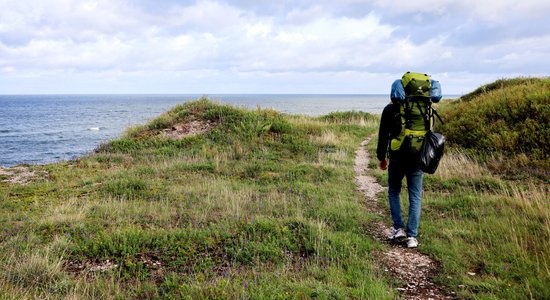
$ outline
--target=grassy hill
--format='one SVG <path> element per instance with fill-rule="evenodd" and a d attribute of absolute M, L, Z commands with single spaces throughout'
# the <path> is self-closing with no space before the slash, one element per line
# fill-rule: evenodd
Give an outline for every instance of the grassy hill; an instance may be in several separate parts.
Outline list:
<path fill-rule="evenodd" d="M 377 131 L 378 117 L 358 112 L 335 113 L 317 118 L 282 114 L 272 110 L 243 110 L 202 99 L 177 106 L 145 125 L 130 129 L 123 137 L 100 146 L 96 152 L 73 161 L 40 166 L 25 166 L 0 173 L 0 299 L 44 298 L 49 299 L 179 299 L 183 298 L 230 299 L 395 299 L 400 284 L 386 274 L 376 256 L 389 247 L 372 239 L 366 230 L 374 220 L 390 223 L 390 217 L 370 214 L 354 182 L 353 158 L 360 142 Z M 437 282 L 460 298 L 489 299 L 550 299 L 550 204 L 547 184 L 527 178 L 511 181 L 494 174 L 460 147 L 454 147 L 446 154 L 437 173 L 426 177 L 420 233 L 420 251 L 429 254 L 442 265 Z M 372 172 L 385 185 L 387 173 L 376 169 L 376 162 L 371 162 Z M 459 104 L 449 105 L 447 118 Z M 380 194 L 381 202 L 387 207 L 387 195 Z M 374 140 L 369 147 L 373 154 L 376 144 Z"/>
<path fill-rule="evenodd" d="M 373 252 L 383 247 L 364 234 L 364 228 L 375 216 L 368 213 L 355 189 L 353 165 L 354 151 L 363 138 L 373 133 L 377 119 L 365 113 L 337 113 L 317 118 L 284 115 L 271 110 L 250 111 L 213 103 L 205 99 L 177 106 L 146 125 L 129 130 L 124 137 L 102 145 L 95 153 L 74 161 L 28 168 L 45 175 L 26 184 L 0 182 L 0 298 L 73 298 L 104 299 L 153 298 L 226 298 L 352 298 L 393 299 L 395 294 L 373 257 Z"/>
<path fill-rule="evenodd" d="M 541 178 L 548 178 L 550 167 L 550 78 L 518 78 L 500 80 L 481 87 L 443 108 L 443 114 L 446 124 L 440 128 L 451 143 L 469 151 L 497 173 L 503 173 L 509 175 L 537 176 Z"/>

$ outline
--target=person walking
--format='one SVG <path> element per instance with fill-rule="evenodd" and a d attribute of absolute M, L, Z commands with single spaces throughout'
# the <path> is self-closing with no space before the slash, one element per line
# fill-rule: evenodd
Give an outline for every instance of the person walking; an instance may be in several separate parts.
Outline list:
<path fill-rule="evenodd" d="M 391 215 L 393 223 L 392 231 L 387 239 L 393 240 L 407 238 L 407 248 L 415 248 L 419 245 L 417 238 L 421 212 L 423 173 L 420 162 L 420 150 L 426 133 L 435 127 L 431 105 L 433 99 L 438 102 L 441 98 L 440 94 L 434 98 L 430 92 L 435 88 L 440 92 L 439 82 L 431 80 L 427 74 L 406 72 L 401 80 L 396 80 L 392 86 L 391 103 L 384 108 L 381 118 L 378 137 L 377 154 L 380 170 L 388 170 L 388 195 Z M 409 204 L 407 223 L 405 227 L 402 216 L 400 195 L 403 178 L 406 178 Z M 389 166 L 387 159 L 389 155 Z"/>
<path fill-rule="evenodd" d="M 399 152 L 388 151 L 388 145 L 391 137 L 398 135 L 395 119 L 399 112 L 398 104 L 390 103 L 384 109 L 382 115 L 379 131 L 377 150 L 377 157 L 379 161 L 379 166 L 382 171 L 388 169 L 388 195 L 391 215 L 393 222 L 392 232 L 387 238 L 393 240 L 407 237 L 407 247 L 414 248 L 418 246 L 418 242 L 417 237 L 421 211 L 422 186 L 423 172 L 420 168 L 419 164 L 419 160 L 403 155 L 399 155 Z M 402 217 L 400 196 L 402 185 L 402 181 L 405 176 L 407 179 L 407 186 L 409 197 L 409 206 L 406 230 Z M 389 167 L 386 156 L 390 154 Z"/>

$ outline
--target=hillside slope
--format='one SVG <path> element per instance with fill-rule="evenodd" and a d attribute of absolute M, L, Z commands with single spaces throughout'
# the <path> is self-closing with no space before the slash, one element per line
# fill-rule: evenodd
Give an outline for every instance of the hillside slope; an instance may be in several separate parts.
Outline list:
<path fill-rule="evenodd" d="M 516 78 L 518 79 L 500 80 L 482 87 L 452 103 L 442 108 L 445 124 L 440 128 L 450 143 L 474 153 L 496 171 L 509 174 L 533 174 L 542 178 L 547 177 L 550 166 L 550 78 Z"/>
<path fill-rule="evenodd" d="M 438 169 L 434 175 L 425 175 L 422 214 L 420 230 L 421 251 L 429 254 L 441 263 L 442 268 L 439 280 L 456 293 L 460 299 L 550 299 L 550 189 L 549 180 L 550 160 L 548 156 L 550 152 L 550 79 L 519 79 L 501 80 L 483 87 L 457 100 L 451 100 L 438 104 L 438 108 L 445 122 L 440 128 L 448 139 L 448 146 Z M 387 172 L 378 171 L 373 163 L 372 170 L 382 184 L 387 182 Z M 375 143 L 369 151 L 375 156 Z"/>
<path fill-rule="evenodd" d="M 74 161 L 28 168 L 42 176 L 26 183 L 0 182 L 0 298 L 148 299 L 153 298 L 231 299 L 246 298 L 346 298 L 393 299 L 395 295 L 386 277 L 374 261 L 373 252 L 382 246 L 364 234 L 363 229 L 376 216 L 368 212 L 355 189 L 353 163 L 356 146 L 376 129 L 375 118 L 365 113 L 337 113 L 317 118 L 284 115 L 271 110 L 246 110 L 218 104 L 203 99 L 177 106 L 146 125 L 129 130 L 124 137 L 102 145 L 95 153 Z"/>
<path fill-rule="evenodd" d="M 1 171 L 0 177 L 0 298 L 5 299 L 293 299 L 396 299 L 403 284 L 388 276 L 376 256 L 388 247 L 371 237 L 372 224 L 382 222 L 391 227 L 389 215 L 374 214 L 356 188 L 353 164 L 356 150 L 365 138 L 374 134 L 378 127 L 378 118 L 362 112 L 335 113 L 317 118 L 287 115 L 271 110 L 243 110 L 203 99 L 178 106 L 145 125 L 131 129 L 121 138 L 102 145 L 96 152 L 76 160 L 47 165 L 23 166 Z M 437 279 L 449 294 L 468 299 L 549 299 L 548 283 L 550 264 L 550 204 L 547 184 L 526 179 L 510 181 L 492 173 L 457 146 L 444 156 L 437 174 L 425 177 L 419 251 L 434 258 L 441 266 Z M 387 173 L 376 169 L 376 162 L 372 161 L 369 172 L 383 184 L 387 183 Z M 378 194 L 383 211 L 389 212 L 386 193 Z M 376 145 L 374 138 L 368 146 L 373 157 Z M 403 211 L 407 212 L 407 201 L 403 201 Z"/>

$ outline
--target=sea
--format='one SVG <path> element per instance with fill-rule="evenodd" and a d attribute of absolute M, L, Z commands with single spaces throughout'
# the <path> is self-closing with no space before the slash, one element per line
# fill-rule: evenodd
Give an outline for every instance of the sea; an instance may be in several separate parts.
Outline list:
<path fill-rule="evenodd" d="M 176 105 L 197 99 L 205 95 L 120 95 L 0 95 L 0 166 L 8 167 L 20 164 L 44 164 L 77 158 L 96 149 L 101 143 L 117 138 L 130 126 L 145 123 Z M 222 94 L 206 96 L 214 101 L 246 108 L 271 108 L 284 113 L 317 116 L 337 111 L 362 111 L 379 114 L 389 101 L 389 95 L 295 95 Z"/>

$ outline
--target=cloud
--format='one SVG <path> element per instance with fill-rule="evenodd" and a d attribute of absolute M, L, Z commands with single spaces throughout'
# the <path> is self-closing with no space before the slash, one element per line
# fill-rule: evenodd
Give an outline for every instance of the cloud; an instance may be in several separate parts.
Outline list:
<path fill-rule="evenodd" d="M 259 90 L 252 86 L 267 88 L 269 80 L 274 80 L 281 92 L 294 91 L 313 92 L 313 86 L 368 92 L 381 92 L 387 88 L 369 90 L 355 78 L 382 78 L 389 80 L 407 69 L 449 75 L 448 79 L 464 85 L 470 81 L 456 78 L 452 75 L 474 78 L 502 77 L 508 74 L 539 75 L 550 69 L 550 63 L 546 58 L 550 51 L 550 29 L 544 11 L 550 11 L 550 2 L 537 0 L 515 1 L 505 0 L 495 3 L 468 0 L 376 1 L 349 0 L 337 1 L 254 1 L 250 0 L 232 1 L 201 0 L 193 1 L 167 1 L 47 0 L 38 2 L 21 0 L 4 4 L 0 14 L 0 74 L 14 86 L 23 87 L 25 78 L 64 77 L 58 88 L 68 81 L 91 80 L 110 89 L 131 88 L 133 81 L 138 89 L 149 83 L 158 92 L 168 89 L 167 82 L 171 82 L 171 92 L 183 86 L 180 81 L 192 82 L 199 89 L 224 87 L 234 92 L 240 87 Z M 336 77 L 341 79 L 339 87 L 330 84 Z M 0 87 L 11 90 L 5 80 Z M 316 83 L 307 85 L 308 79 Z"/>
<path fill-rule="evenodd" d="M 349 59 L 360 60 L 351 53 L 350 47 L 364 47 L 365 42 L 373 44 L 389 38 L 392 30 L 390 26 L 380 24 L 377 16 L 371 15 L 358 19 L 328 17 L 314 18 L 303 24 L 277 24 L 270 18 L 262 18 L 230 6 L 211 1 L 201 1 L 189 6 L 172 8 L 163 18 L 153 15 L 144 15 L 140 13 L 122 14 L 132 9 L 124 6 L 108 6 L 110 2 L 74 5 L 72 12 L 50 12 L 36 7 L 33 12 L 38 16 L 26 24 L 20 24 L 2 32 L 3 36 L 13 35 L 14 31 L 29 33 L 26 43 L 11 43 L 6 39 L 1 41 L 4 45 L 0 51 L 23 69 L 42 68 L 78 69 L 89 70 L 95 68 L 102 70 L 108 68 L 128 70 L 155 70 L 230 68 L 242 71 L 252 71 L 257 69 L 286 71 L 290 70 L 330 68 Z M 290 13 L 296 18 L 301 12 L 294 10 Z M 89 22 L 97 15 L 99 22 Z M 123 17 L 115 21 L 115 14 Z"/>
<path fill-rule="evenodd" d="M 413 14 L 422 14 L 428 16 L 439 16 L 451 14 L 466 18 L 471 18 L 479 20 L 499 23 L 506 22 L 511 18 L 518 19 L 545 18 L 546 12 L 550 10 L 550 3 L 545 0 L 531 0 L 519 1 L 511 0 L 489 1 L 467 0 L 460 1 L 450 0 L 419 0 L 415 1 L 399 0 L 389 1 L 378 0 L 374 1 L 362 1 L 368 3 L 374 2 L 374 7 L 382 9 L 390 14 L 400 15 Z"/>

